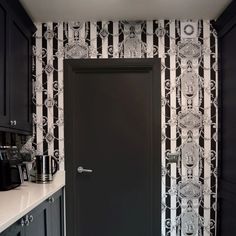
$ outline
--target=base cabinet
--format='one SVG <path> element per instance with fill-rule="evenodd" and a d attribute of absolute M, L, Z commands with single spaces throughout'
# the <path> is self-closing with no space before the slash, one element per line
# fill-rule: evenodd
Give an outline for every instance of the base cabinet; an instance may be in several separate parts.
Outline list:
<path fill-rule="evenodd" d="M 48 235 L 53 236 L 64 236 L 64 200 L 63 196 L 62 191 L 60 191 L 53 195 L 52 198 L 49 199 L 49 202 L 51 202 L 50 207 L 50 217 L 49 215 L 50 221 L 50 234 Z"/>
<path fill-rule="evenodd" d="M 49 203 L 47 202 L 45 202 L 43 203 L 31 212 L 25 216 L 22 220 L 25 233 L 24 235 L 27 236 L 49 236 L 50 224 L 50 219 L 49 212 L 50 214 L 49 207 Z"/>
<path fill-rule="evenodd" d="M 24 233 L 24 229 L 21 224 L 21 220 L 19 220 L 2 233 L 0 235 L 3 236 L 22 236 L 26 235 Z"/>
<path fill-rule="evenodd" d="M 61 189 L 41 204 L 16 222 L 2 233 L 1 232 L 0 236 L 64 236 L 64 209 L 63 192 Z"/>

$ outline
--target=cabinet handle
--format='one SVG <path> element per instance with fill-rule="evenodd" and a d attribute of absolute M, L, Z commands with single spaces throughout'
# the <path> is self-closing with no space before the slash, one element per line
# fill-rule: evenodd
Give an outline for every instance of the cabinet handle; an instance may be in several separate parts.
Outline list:
<path fill-rule="evenodd" d="M 51 197 L 48 199 L 49 203 L 54 203 L 55 200 L 54 197 Z"/>
<path fill-rule="evenodd" d="M 21 226 L 24 227 L 25 226 L 25 222 L 23 218 L 21 220 Z"/>
<path fill-rule="evenodd" d="M 33 215 L 30 215 L 28 218 L 30 223 L 32 223 L 34 219 Z"/>
<path fill-rule="evenodd" d="M 16 120 L 11 120 L 10 123 L 11 126 L 16 126 L 17 123 Z"/>
<path fill-rule="evenodd" d="M 24 222 L 25 226 L 29 226 L 30 222 L 28 218 L 29 217 L 27 217 Z"/>
<path fill-rule="evenodd" d="M 21 219 L 21 225 L 22 227 L 26 226 L 30 226 L 28 225 L 33 222 L 34 218 L 33 215 L 27 216 L 29 215 L 26 215 L 24 220 L 24 218 Z"/>

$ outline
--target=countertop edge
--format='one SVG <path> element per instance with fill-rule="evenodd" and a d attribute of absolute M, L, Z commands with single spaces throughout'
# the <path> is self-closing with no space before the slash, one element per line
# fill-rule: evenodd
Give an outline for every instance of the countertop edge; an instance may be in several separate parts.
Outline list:
<path fill-rule="evenodd" d="M 32 202 L 29 206 L 25 208 L 19 213 L 12 217 L 9 217 L 9 219 L 6 219 L 6 221 L 2 223 L 0 221 L 0 234 L 10 226 L 16 222 L 22 217 L 28 213 L 43 202 L 47 199 L 52 195 L 61 189 L 65 186 L 65 171 L 61 171 L 56 174 L 57 176 L 55 177 L 58 177 L 59 174 L 62 179 L 61 183 L 57 184 L 57 186 L 49 191 L 47 191 L 47 193 L 41 197 L 39 197 L 36 201 Z M 49 184 L 51 183 L 47 184 L 45 185 L 51 185 Z M 26 186 L 29 187 L 30 189 L 30 186 Z"/>

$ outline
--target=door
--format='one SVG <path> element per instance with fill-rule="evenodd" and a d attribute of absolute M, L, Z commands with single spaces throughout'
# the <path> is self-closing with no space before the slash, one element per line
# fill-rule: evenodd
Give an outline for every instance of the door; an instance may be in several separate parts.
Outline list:
<path fill-rule="evenodd" d="M 160 64 L 159 59 L 109 59 L 95 60 L 66 60 L 64 69 L 65 93 L 65 141 L 66 191 L 67 235 L 74 236 L 155 236 L 161 235 L 160 225 L 161 205 L 161 155 L 161 145 L 160 108 L 161 104 L 160 93 Z"/>
<path fill-rule="evenodd" d="M 235 155 L 235 140 L 236 124 L 235 126 L 236 113 L 234 112 L 236 108 L 235 95 L 236 84 L 235 80 L 236 66 L 234 56 L 236 51 L 236 47 L 234 46 L 236 38 L 236 23 L 231 31 L 230 31 L 223 37 L 221 41 L 222 59 L 222 77 L 224 80 L 221 87 L 222 99 L 222 113 L 221 148 L 222 156 L 220 164 L 220 175 L 220 184 L 219 188 L 220 192 L 220 216 L 221 214 L 220 229 L 221 235 L 226 235 L 230 232 L 230 235 L 236 235 L 236 228 L 235 224 L 236 216 L 236 211 L 231 209 L 236 209 L 235 197 L 236 195 L 236 175 L 235 168 L 236 164 Z"/>
<path fill-rule="evenodd" d="M 235 169 L 236 165 L 235 152 L 236 134 L 236 98 L 235 94 L 236 88 L 236 79 L 235 81 L 236 65 L 235 57 L 236 51 L 236 18 L 230 18 L 230 11 L 234 17 L 235 16 L 236 6 L 236 2 L 233 1 L 230 8 L 227 9 L 219 19 L 217 23 L 219 38 L 220 69 L 220 104 L 220 125 L 219 154 L 219 177 L 218 222 L 218 235 L 236 235 L 236 204 L 235 200 L 236 194 L 236 173 Z"/>

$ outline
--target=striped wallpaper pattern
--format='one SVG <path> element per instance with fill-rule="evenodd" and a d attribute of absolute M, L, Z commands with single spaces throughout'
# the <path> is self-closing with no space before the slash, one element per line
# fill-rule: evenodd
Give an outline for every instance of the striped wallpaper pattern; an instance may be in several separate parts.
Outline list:
<path fill-rule="evenodd" d="M 164 20 L 153 21 L 80 22 L 36 23 L 37 31 L 34 37 L 33 58 L 33 99 L 35 107 L 33 116 L 34 124 L 34 134 L 23 148 L 33 153 L 53 155 L 59 159 L 61 168 L 64 169 L 64 134 L 63 111 L 63 60 L 67 58 L 150 58 L 157 57 L 161 58 L 162 68 L 161 84 L 162 110 L 162 132 L 162 192 L 162 236 L 209 236 L 216 235 L 217 178 L 217 131 L 218 127 L 217 104 L 218 91 L 217 70 L 217 36 L 209 20 L 190 21 Z"/>

